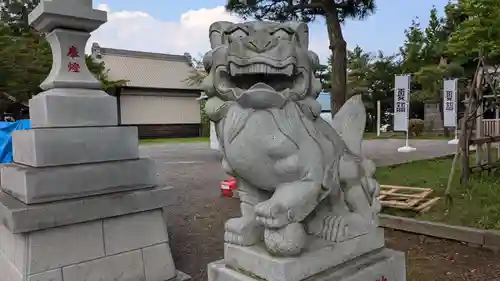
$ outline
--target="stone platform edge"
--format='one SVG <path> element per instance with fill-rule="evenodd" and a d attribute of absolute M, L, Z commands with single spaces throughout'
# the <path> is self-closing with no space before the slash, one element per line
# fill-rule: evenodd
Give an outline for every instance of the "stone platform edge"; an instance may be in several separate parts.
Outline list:
<path fill-rule="evenodd" d="M 379 218 L 381 227 L 397 230 L 434 237 L 462 242 L 472 246 L 477 246 L 489 249 L 495 251 L 500 251 L 500 230 L 490 230 L 474 228 L 470 227 L 456 226 L 443 223 L 428 221 L 418 220 L 410 218 L 380 214 Z"/>
<path fill-rule="evenodd" d="M 387 280 L 402 281 L 406 280 L 406 257 L 405 253 L 386 248 L 382 248 L 368 253 L 334 267 L 328 268 L 314 275 L 302 280 L 303 281 L 358 281 Z M 277 276 L 267 279 L 263 279 L 247 272 L 234 268 L 223 259 L 208 264 L 208 281 L 288 281 L 289 279 L 284 279 Z"/>
<path fill-rule="evenodd" d="M 7 229 L 15 234 L 86 222 L 101 219 L 142 212 L 167 207 L 177 203 L 179 194 L 175 188 L 167 186 L 157 186 L 151 188 L 140 190 L 122 192 L 96 196 L 92 196 L 49 203 L 27 205 L 4 192 L 0 191 L 0 223 L 4 224 Z M 67 210 L 72 210 L 72 212 L 67 212 Z"/>

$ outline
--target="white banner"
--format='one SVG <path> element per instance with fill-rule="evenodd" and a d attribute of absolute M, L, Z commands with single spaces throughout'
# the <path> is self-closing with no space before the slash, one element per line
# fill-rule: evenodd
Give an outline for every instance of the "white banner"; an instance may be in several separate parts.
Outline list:
<path fill-rule="evenodd" d="M 408 129 L 409 105 L 410 76 L 411 75 L 395 75 L 394 102 L 393 130 L 394 131 L 402 131 L 406 132 Z"/>
<path fill-rule="evenodd" d="M 457 127 L 457 87 L 458 79 L 454 79 L 452 80 L 444 80 L 443 91 L 443 122 L 445 127 Z"/>

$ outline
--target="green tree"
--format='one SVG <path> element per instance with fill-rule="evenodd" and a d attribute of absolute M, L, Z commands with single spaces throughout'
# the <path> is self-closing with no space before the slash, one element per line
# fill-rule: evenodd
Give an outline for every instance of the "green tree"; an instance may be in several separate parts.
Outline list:
<path fill-rule="evenodd" d="M 235 12 L 245 18 L 251 17 L 261 20 L 265 19 L 275 21 L 297 20 L 308 22 L 315 20 L 317 16 L 324 17 L 326 22 L 330 48 L 332 52 L 333 61 L 331 75 L 331 87 L 330 91 L 332 112 L 335 113 L 345 103 L 347 94 L 347 55 L 346 42 L 343 35 L 341 26 L 344 21 L 348 19 L 363 19 L 372 14 L 375 9 L 375 0 L 360 0 L 356 1 L 350 0 L 303 0 L 296 4 L 291 0 L 228 0 L 226 7 L 229 11 Z"/>
<path fill-rule="evenodd" d="M 192 58 L 192 62 L 193 68 L 190 72 L 189 75 L 185 81 L 191 86 L 196 86 L 200 85 L 208 74 L 206 72 L 203 66 L 202 58 Z"/>
<path fill-rule="evenodd" d="M 391 123 L 392 121 L 389 115 L 385 114 L 390 111 L 393 105 L 393 99 L 394 75 L 400 73 L 400 66 L 395 55 L 391 56 L 386 56 L 380 51 L 376 54 L 365 52 L 361 47 L 357 46 L 353 49 L 348 51 L 347 72 L 347 86 L 349 95 L 358 94 L 362 94 L 363 99 L 368 117 L 366 126 L 367 130 L 376 130 L 376 116 L 377 102 L 380 101 L 381 105 L 381 118 L 383 123 Z M 328 63 L 331 65 L 331 58 Z M 327 71 L 331 71 L 331 66 Z"/>
<path fill-rule="evenodd" d="M 30 27 L 28 23 L 28 15 L 40 2 L 40 0 L 0 0 L 0 19 L 4 22 L 8 24 L 12 31 L 16 35 L 20 35 L 30 30 Z"/>
<path fill-rule="evenodd" d="M 0 92 L 6 92 L 20 101 L 27 101 L 33 94 L 37 94 L 40 90 L 39 85 L 48 74 L 52 64 L 51 60 L 52 56 L 47 42 L 36 34 L 30 33 L 24 33 L 20 35 L 15 35 L 8 26 L 0 26 Z"/>
<path fill-rule="evenodd" d="M 19 101 L 25 101 L 41 91 L 39 87 L 40 83 L 46 78 L 52 66 L 52 56 L 50 47 L 46 40 L 38 34 L 34 32 L 26 32 L 18 36 L 6 26 L 0 26 L 0 92 L 4 92 L 14 97 Z M 113 80 L 109 78 L 107 70 L 103 62 L 97 62 L 87 55 L 86 58 L 86 63 L 90 71 L 99 79 L 104 90 L 108 90 L 126 84 L 127 80 Z"/>
<path fill-rule="evenodd" d="M 86 64 L 91 73 L 93 73 L 96 78 L 101 82 L 101 88 L 107 92 L 111 92 L 115 89 L 119 87 L 124 86 L 128 83 L 128 80 L 123 79 L 115 80 L 110 79 L 109 74 L 109 69 L 107 69 L 104 62 L 99 62 L 93 59 L 90 55 L 86 55 L 85 58 Z"/>
<path fill-rule="evenodd" d="M 366 78 L 371 70 L 371 65 L 373 58 L 372 54 L 364 52 L 362 48 L 357 45 L 353 50 L 347 52 L 347 79 L 348 97 L 357 94 L 363 94 L 364 96 L 368 96 L 370 85 L 370 81 Z"/>
<path fill-rule="evenodd" d="M 464 18 L 450 35 L 450 39 L 446 47 L 447 54 L 453 57 L 457 61 L 461 63 L 467 62 L 472 58 L 476 58 L 481 56 L 485 56 L 486 62 L 494 64 L 500 57 L 500 1 L 492 0 L 459 0 L 456 7 Z"/>
<path fill-rule="evenodd" d="M 207 75 L 208 75 L 204 69 L 202 59 L 200 55 L 200 58 L 192 58 L 192 64 L 193 68 L 190 72 L 189 76 L 184 80 L 188 85 L 193 86 L 200 86 L 203 81 Z M 206 137 L 210 137 L 210 120 L 205 112 L 205 106 L 206 100 L 200 100 L 200 110 L 201 120 L 202 132 L 202 136 Z"/>
<path fill-rule="evenodd" d="M 38 4 L 40 0 L 0 0 L 0 35 L 0 92 L 8 94 L 21 102 L 28 100 L 31 96 L 40 92 L 39 84 L 44 80 L 50 71 L 52 64 L 52 56 L 50 48 L 43 35 L 30 28 L 28 22 L 28 15 Z M 109 78 L 108 71 L 103 62 L 100 63 L 93 60 L 90 56 L 86 55 L 86 63 L 89 69 L 101 82 L 102 88 L 109 91 L 116 87 L 124 85 L 128 81 L 122 80 L 113 80 Z"/>
<path fill-rule="evenodd" d="M 401 73 L 401 69 L 400 62 L 396 60 L 396 55 L 385 56 L 380 50 L 371 65 L 371 70 L 367 75 L 366 79 L 370 82 L 370 100 L 372 103 L 371 110 L 375 113 L 377 101 L 380 101 L 381 105 L 381 118 L 382 124 L 392 124 L 392 115 L 386 114 L 392 111 L 394 100 L 393 88 L 394 88 L 394 76 Z M 373 129 L 376 130 L 376 123 L 373 123 Z"/>
<path fill-rule="evenodd" d="M 362 94 L 363 99 L 368 116 L 366 128 L 375 131 L 376 129 L 377 103 L 380 101 L 381 105 L 381 121 L 385 123 L 390 123 L 385 113 L 389 111 L 393 104 L 393 94 L 392 89 L 394 86 L 394 75 L 399 72 L 399 66 L 395 59 L 395 56 L 386 56 L 380 51 L 375 55 L 365 52 L 357 45 L 353 50 L 348 52 L 348 87 L 351 94 Z"/>
<path fill-rule="evenodd" d="M 463 68 L 458 64 L 450 61 L 452 58 L 445 55 L 446 47 L 450 33 L 454 30 L 452 23 L 460 20 L 456 18 L 439 18 L 437 8 L 433 6 L 430 11 L 429 20 L 427 27 L 422 29 L 417 19 L 412 21 L 411 26 L 405 31 L 406 39 L 403 45 L 400 49 L 400 53 L 403 59 L 402 64 L 402 72 L 412 74 L 412 94 L 411 96 L 412 104 L 439 103 L 438 107 L 440 111 L 441 119 L 443 118 L 442 105 L 442 87 L 444 79 L 453 78 L 459 78 L 463 76 Z M 448 3 L 447 10 L 449 15 L 454 15 L 452 8 Z M 448 134 L 446 127 L 445 134 Z"/>
<path fill-rule="evenodd" d="M 436 103 L 441 101 L 441 94 L 443 79 L 460 77 L 463 75 L 461 67 L 455 63 L 449 63 L 447 58 L 444 54 L 445 49 L 448 39 L 448 31 L 445 25 L 447 19 L 438 17 L 437 7 L 433 7 L 430 12 L 429 21 L 427 26 L 423 31 L 418 23 L 414 21 L 407 34 L 407 39 L 405 43 L 406 48 L 401 50 L 409 50 L 404 62 L 402 65 L 414 75 L 413 91 L 412 94 L 413 98 L 419 101 Z"/>
<path fill-rule="evenodd" d="M 401 46 L 399 52 L 402 59 L 401 69 L 403 73 L 412 73 L 416 71 L 421 67 L 422 63 L 422 52 L 425 43 L 424 34 L 418 21 L 418 19 L 414 19 L 411 24 L 409 28 L 404 31 L 406 37 L 402 47 Z"/>

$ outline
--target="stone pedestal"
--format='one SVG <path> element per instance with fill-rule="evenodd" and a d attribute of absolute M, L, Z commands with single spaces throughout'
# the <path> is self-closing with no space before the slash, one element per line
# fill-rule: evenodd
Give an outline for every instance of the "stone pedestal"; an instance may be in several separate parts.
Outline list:
<path fill-rule="evenodd" d="M 443 129 L 443 119 L 442 121 L 439 105 L 440 107 L 439 103 L 426 103 L 424 109 L 424 117 L 425 129 L 428 131 L 442 131 Z"/>
<path fill-rule="evenodd" d="M 387 249 L 381 249 L 369 253 L 335 267 L 326 270 L 303 280 L 312 281 L 402 281 L 406 280 L 405 256 L 403 253 Z M 222 260 L 209 264 L 208 269 L 208 281 L 259 281 L 264 280 L 269 281 L 280 280 L 278 279 L 262 279 L 253 275 L 230 266 Z"/>
<path fill-rule="evenodd" d="M 308 242 L 309 246 L 305 252 L 296 257 L 281 258 L 270 255 L 263 244 L 247 247 L 243 247 L 230 244 L 225 245 L 224 260 L 215 262 L 209 265 L 209 281 L 250 281 L 254 280 L 279 281 L 300 281 L 305 280 L 344 281 L 383 281 L 404 281 L 406 272 L 404 253 L 397 252 L 385 249 L 384 232 L 381 228 L 367 234 L 339 243 L 333 243 L 321 239 L 310 237 Z"/>
<path fill-rule="evenodd" d="M 92 281 L 143 280 L 147 281 L 188 280 L 189 276 L 176 271 L 170 250 L 164 208 L 177 200 L 173 188 L 157 186 L 153 160 L 139 158 L 138 131 L 136 127 L 118 127 L 116 100 L 99 89 L 101 84 L 86 68 L 84 50 L 89 33 L 106 21 L 106 13 L 92 9 L 92 0 L 44 0 L 28 17 L 34 28 L 46 33 L 53 52 L 53 68 L 41 87 L 45 90 L 30 101 L 30 107 L 32 130 L 13 132 L 14 163 L 1 168 L 0 215 L 0 281 Z"/>
<path fill-rule="evenodd" d="M 170 250 L 166 225 L 166 214 L 163 208 L 176 202 L 176 197 L 171 187 L 155 187 L 148 189 L 39 204 L 27 205 L 5 193 L 0 192 L 0 219 L 4 223 L 0 225 L 0 281 L 40 281 L 149 280 L 153 281 L 178 280 L 189 280 L 189 276 L 176 271 Z"/>

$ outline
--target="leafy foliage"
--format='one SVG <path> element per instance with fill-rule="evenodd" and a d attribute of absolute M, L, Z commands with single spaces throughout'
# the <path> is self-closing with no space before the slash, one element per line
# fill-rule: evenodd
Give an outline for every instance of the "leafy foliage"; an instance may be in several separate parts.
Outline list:
<path fill-rule="evenodd" d="M 336 11 L 340 22 L 344 21 L 351 18 L 356 19 L 363 19 L 370 15 L 376 8 L 374 0 L 363 0 L 359 1 L 347 0 L 314 0 L 307 4 L 302 4 L 294 5 L 290 0 L 255 0 L 244 3 L 240 0 L 228 0 L 226 7 L 229 10 L 235 12 L 245 18 L 254 18 L 258 20 L 284 21 L 291 20 L 296 20 L 306 22 L 314 21 L 317 16 L 327 17 L 332 11 Z"/>
<path fill-rule="evenodd" d="M 188 85 L 193 86 L 200 86 L 207 74 L 203 67 L 203 63 L 200 55 L 200 58 L 192 58 L 192 62 L 193 68 L 190 72 L 190 75 L 184 80 Z M 206 114 L 205 109 L 204 111 L 206 100 L 200 100 L 200 112 L 201 116 L 202 136 L 206 137 L 210 136 L 210 120 Z"/>
<path fill-rule="evenodd" d="M 203 66 L 202 58 L 192 58 L 192 62 L 193 68 L 190 72 L 190 74 L 185 81 L 191 86 L 195 86 L 200 85 L 203 81 L 207 74 Z"/>
<path fill-rule="evenodd" d="M 52 66 L 52 54 L 49 45 L 42 35 L 29 27 L 27 19 L 29 12 L 37 5 L 39 1 L 18 0 L 16 1 L 2 1 L 0 5 L 0 93 L 5 93 L 13 97 L 18 101 L 23 102 L 40 92 L 39 84 L 46 78 Z M 124 80 L 113 81 L 109 78 L 107 70 L 103 62 L 94 61 L 88 54 L 85 59 L 89 69 L 101 82 L 103 90 L 107 90 L 124 85 L 128 82 Z"/>
<path fill-rule="evenodd" d="M 8 26 L 0 26 L 0 92 L 5 92 L 13 96 L 19 100 L 24 101 L 30 98 L 32 94 L 36 94 L 40 91 L 38 86 L 45 78 L 50 70 L 52 63 L 51 61 L 52 57 L 50 49 L 47 42 L 31 32 L 15 36 Z"/>
<path fill-rule="evenodd" d="M 441 102 L 442 83 L 444 79 L 459 78 L 459 92 L 463 94 L 464 87 L 470 81 L 475 70 L 480 50 L 488 54 L 488 60 L 495 70 L 500 64 L 500 1 L 492 0 L 458 0 L 447 4 L 444 8 L 444 15 L 440 16 L 435 6 L 429 12 L 429 21 L 424 28 L 416 17 L 405 31 L 405 40 L 397 54 L 390 55 L 367 53 L 358 46 L 345 52 L 345 94 L 362 93 L 369 117 L 367 127 L 375 129 L 373 121 L 377 101 L 381 102 L 382 112 L 392 112 L 394 79 L 395 74 L 408 73 L 412 75 L 411 114 L 412 118 L 423 118 L 423 103 Z M 292 9 L 288 0 L 254 0 L 245 5 L 235 0 L 230 0 L 227 5 L 228 9 L 246 18 L 251 18 L 283 21 L 296 19 L 308 22 L 315 20 L 317 16 L 328 17 L 330 14 L 314 5 L 303 5 Z M 334 64 L 340 61 L 332 54 L 327 63 L 316 74 L 322 81 L 324 89 L 332 89 L 334 98 L 339 84 L 339 73 L 343 70 Z M 337 8 L 338 23 L 350 17 L 365 16 L 371 11 L 369 6 L 362 12 L 347 13 L 347 0 L 342 10 Z M 340 38 L 338 30 L 334 30 L 333 25 L 327 21 L 330 44 Z M 197 71 L 192 77 L 193 81 L 201 81 L 205 74 Z M 382 114 L 382 123 L 392 123 L 389 114 Z M 312 4 L 325 3 L 331 1 L 312 1 Z M 496 76 L 495 85 L 499 85 L 500 78 Z"/>
<path fill-rule="evenodd" d="M 454 57 L 458 62 L 465 62 L 471 58 L 480 57 L 478 56 L 488 54 L 488 57 L 498 59 L 500 56 L 500 2 L 495 0 L 460 0 L 455 7 L 464 18 L 457 27 L 451 34 L 450 39 L 447 45 L 447 54 Z"/>
<path fill-rule="evenodd" d="M 30 29 L 28 22 L 28 15 L 40 2 L 40 0 L 0 0 L 0 19 L 9 26 L 14 35 L 21 35 L 29 31 Z"/>

